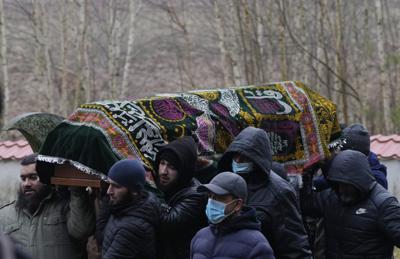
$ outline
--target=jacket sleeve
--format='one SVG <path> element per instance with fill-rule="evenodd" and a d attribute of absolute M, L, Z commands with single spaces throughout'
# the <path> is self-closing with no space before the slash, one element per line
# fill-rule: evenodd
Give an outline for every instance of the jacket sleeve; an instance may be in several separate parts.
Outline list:
<path fill-rule="evenodd" d="M 308 239 L 299 210 L 295 193 L 289 190 L 283 190 L 279 195 L 276 205 L 272 214 L 276 214 L 271 217 L 271 239 L 268 239 L 274 248 L 275 253 L 278 257 L 287 259 L 292 258 L 302 259 L 305 258 L 312 258 Z"/>
<path fill-rule="evenodd" d="M 181 200 L 171 206 L 165 203 L 161 204 L 161 225 L 163 230 L 172 231 L 180 228 L 184 228 L 188 225 L 193 224 L 193 222 L 197 222 L 203 218 L 204 218 L 205 200 L 205 195 L 198 193 L 193 192 L 187 195 Z"/>
<path fill-rule="evenodd" d="M 111 215 L 111 210 L 109 205 L 108 204 L 108 197 L 106 197 L 106 198 L 102 200 L 100 204 L 100 208 L 96 219 L 96 225 L 95 236 L 97 243 L 101 246 L 103 241 L 104 235 L 104 231 L 108 221 Z"/>
<path fill-rule="evenodd" d="M 318 190 L 315 189 L 315 181 L 312 176 L 308 175 L 303 175 L 303 186 L 300 190 L 300 205 L 303 216 L 319 217 L 323 217 L 324 205 L 325 201 L 331 189 L 326 189 L 322 188 Z M 318 179 L 322 179 L 326 182 L 325 178 L 322 176 L 316 178 Z"/>
<path fill-rule="evenodd" d="M 142 251 L 145 245 L 143 242 L 144 238 L 142 237 L 146 235 L 145 230 L 147 224 L 139 226 L 140 225 L 135 225 L 134 229 L 130 228 L 121 228 L 115 235 L 108 249 L 102 256 L 103 259 L 108 259 L 129 258 L 137 258 L 139 251 Z"/>
<path fill-rule="evenodd" d="M 379 209 L 379 217 L 378 222 L 380 227 L 383 231 L 388 239 L 392 240 L 392 243 L 398 247 L 400 247 L 400 205 L 396 198 L 391 197 L 382 204 Z"/>
<path fill-rule="evenodd" d="M 93 233 L 95 225 L 95 215 L 94 211 L 93 202 L 90 198 L 87 192 L 82 188 L 71 188 L 71 194 L 69 204 L 69 209 L 67 213 L 67 226 L 69 235 L 78 240 L 85 239 Z"/>

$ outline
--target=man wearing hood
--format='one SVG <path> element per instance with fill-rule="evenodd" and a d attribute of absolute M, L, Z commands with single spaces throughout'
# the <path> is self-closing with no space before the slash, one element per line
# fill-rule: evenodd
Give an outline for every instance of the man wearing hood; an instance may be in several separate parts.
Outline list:
<path fill-rule="evenodd" d="M 274 251 L 276 258 L 288 259 L 291 258 L 311 258 L 311 254 L 307 235 L 299 211 L 298 201 L 295 192 L 288 182 L 273 172 L 271 171 L 272 157 L 271 149 L 268 137 L 264 130 L 252 127 L 248 127 L 239 133 L 221 158 L 219 165 L 219 171 L 231 171 L 240 175 L 246 180 L 248 191 L 247 205 L 255 208 L 257 217 L 262 225 L 261 231 L 270 243 Z"/>
<path fill-rule="evenodd" d="M 109 201 L 101 210 L 97 223 L 96 230 L 96 239 L 102 248 L 102 259 L 129 258 L 157 258 L 156 251 L 156 230 L 159 220 L 159 204 L 156 198 L 153 194 L 144 191 L 145 177 L 145 170 L 141 162 L 137 160 L 125 159 L 114 164 L 110 169 L 108 173 L 109 186 L 107 190 Z"/>
<path fill-rule="evenodd" d="M 210 223 L 209 227 L 204 228 L 196 234 L 191 243 L 191 259 L 216 258 L 236 258 L 259 259 L 275 259 L 274 255 L 269 243 L 260 231 L 261 227 L 256 218 L 255 209 L 244 205 L 247 197 L 247 186 L 245 180 L 238 175 L 230 172 L 223 172 L 214 177 L 209 184 L 202 185 L 198 189 L 199 191 L 208 192 L 209 197 L 206 209 L 206 214 Z"/>
<path fill-rule="evenodd" d="M 206 225 L 206 219 L 204 213 L 207 200 L 207 196 L 197 192 L 197 187 L 201 184 L 194 177 L 197 154 L 196 143 L 192 137 L 187 136 L 171 142 L 164 147 L 157 155 L 155 163 L 156 180 L 157 186 L 165 195 L 161 207 L 161 228 L 160 243 L 162 247 L 160 250 L 159 258 L 172 259 L 188 258 L 190 250 L 190 242 L 197 231 Z"/>
<path fill-rule="evenodd" d="M 312 208 L 314 213 L 318 213 L 324 217 L 324 222 L 326 245 L 326 258 L 371 258 L 390 259 L 393 255 L 393 245 L 400 246 L 400 206 L 396 198 L 377 182 L 373 176 L 366 156 L 359 151 L 351 150 L 346 150 L 337 154 L 333 160 L 327 175 L 327 179 L 332 187 L 322 192 L 313 194 L 313 204 Z"/>
<path fill-rule="evenodd" d="M 342 144 L 341 150 L 354 150 L 358 151 L 362 153 L 368 157 L 368 161 L 372 171 L 372 174 L 377 182 L 381 185 L 386 189 L 388 188 L 387 175 L 387 169 L 385 165 L 381 164 L 377 156 L 374 152 L 370 151 L 370 136 L 368 131 L 363 125 L 358 123 L 354 123 L 343 129 L 341 137 L 340 137 Z M 329 184 L 323 176 L 319 176 L 314 181 L 314 186 L 316 190 L 323 190 L 329 188 Z"/>

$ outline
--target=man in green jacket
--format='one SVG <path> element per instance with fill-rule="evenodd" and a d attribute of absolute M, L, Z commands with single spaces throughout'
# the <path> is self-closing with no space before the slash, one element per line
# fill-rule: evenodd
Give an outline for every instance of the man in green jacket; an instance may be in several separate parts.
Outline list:
<path fill-rule="evenodd" d="M 92 206 L 88 195 L 84 189 L 80 188 L 73 188 L 70 193 L 70 198 L 65 195 L 61 195 L 50 186 L 40 182 L 35 168 L 37 154 L 33 154 L 24 158 L 21 163 L 22 166 L 20 174 L 20 178 L 21 182 L 17 200 L 0 205 L 0 231 L 5 233 L 12 237 L 22 249 L 34 258 L 41 259 L 49 258 L 66 259 L 85 258 L 86 238 L 94 231 L 95 221 L 94 210 Z"/>

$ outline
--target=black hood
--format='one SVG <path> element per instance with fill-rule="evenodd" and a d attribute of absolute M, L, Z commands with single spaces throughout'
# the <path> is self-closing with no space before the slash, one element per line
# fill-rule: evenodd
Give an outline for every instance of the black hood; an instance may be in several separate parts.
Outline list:
<path fill-rule="evenodd" d="M 249 158 L 260 168 L 262 172 L 269 174 L 272 164 L 272 153 L 268 136 L 264 130 L 252 127 L 247 127 L 238 134 L 228 148 L 221 158 L 218 167 L 220 171 L 230 171 L 232 170 L 231 166 L 233 154 L 235 153 L 239 153 Z"/>
<path fill-rule="evenodd" d="M 344 150 L 337 154 L 333 160 L 329 169 L 328 173 L 327 180 L 333 182 L 338 182 L 350 184 L 356 188 L 360 191 L 364 198 L 374 186 L 376 182 L 373 176 L 367 157 L 362 153 L 358 151 L 352 150 Z"/>
<path fill-rule="evenodd" d="M 116 217 L 120 217 L 133 216 L 139 218 L 141 218 L 146 221 L 156 226 L 159 222 L 158 221 L 160 217 L 159 206 L 160 206 L 157 199 L 154 194 L 143 191 L 141 195 L 140 199 L 131 202 L 127 204 L 111 205 L 111 213 Z"/>
<path fill-rule="evenodd" d="M 156 178 L 158 178 L 158 168 L 160 160 L 161 155 L 163 152 L 170 151 L 172 152 L 179 158 L 178 175 L 177 189 L 179 189 L 190 184 L 195 172 L 197 159 L 197 151 L 196 144 L 193 138 L 189 136 L 184 137 L 180 138 L 171 142 L 162 148 L 156 157 L 154 169 L 155 169 Z"/>

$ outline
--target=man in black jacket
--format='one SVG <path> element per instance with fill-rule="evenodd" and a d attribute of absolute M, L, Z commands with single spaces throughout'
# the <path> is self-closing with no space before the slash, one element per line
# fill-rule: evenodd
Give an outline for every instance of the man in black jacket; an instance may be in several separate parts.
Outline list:
<path fill-rule="evenodd" d="M 97 223 L 96 234 L 96 238 L 102 247 L 102 259 L 129 258 L 157 258 L 156 253 L 156 229 L 159 219 L 159 204 L 155 196 L 144 191 L 143 187 L 145 183 L 145 170 L 142 164 L 137 160 L 124 159 L 114 164 L 110 169 L 108 175 L 110 184 L 107 193 L 109 197 L 109 202 L 108 206 L 102 208 Z"/>
<path fill-rule="evenodd" d="M 207 200 L 207 195 L 198 193 L 196 189 L 201 184 L 194 178 L 195 168 L 197 157 L 196 143 L 192 137 L 187 136 L 173 141 L 164 147 L 157 155 L 155 165 L 157 187 L 165 194 L 165 199 L 161 207 L 161 237 L 160 242 L 162 247 L 160 252 L 159 258 L 169 258 L 173 259 L 188 258 L 190 250 L 190 242 L 196 232 L 207 224 L 206 218 L 204 213 Z"/>
<path fill-rule="evenodd" d="M 321 214 L 324 218 L 326 245 L 326 258 L 361 258 L 374 258 L 387 259 L 392 258 L 393 252 L 393 245 L 400 246 L 400 206 L 396 198 L 376 181 L 372 174 L 367 157 L 359 151 L 351 150 L 345 150 L 336 155 L 328 171 L 327 179 L 332 187 L 322 192 L 309 194 L 307 206 L 303 206 L 304 212 L 308 214 Z"/>
<path fill-rule="evenodd" d="M 262 232 L 270 243 L 275 254 L 276 258 L 282 259 L 297 258 L 295 259 L 307 258 L 311 258 L 311 254 L 307 237 L 299 210 L 298 201 L 294 191 L 287 181 L 271 171 L 272 158 L 271 149 L 268 137 L 265 131 L 252 127 L 248 127 L 238 134 L 221 158 L 219 165 L 219 171 L 230 171 L 240 174 L 246 181 L 248 189 L 248 193 L 247 204 L 256 209 L 257 218 L 262 224 Z"/>

